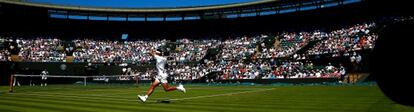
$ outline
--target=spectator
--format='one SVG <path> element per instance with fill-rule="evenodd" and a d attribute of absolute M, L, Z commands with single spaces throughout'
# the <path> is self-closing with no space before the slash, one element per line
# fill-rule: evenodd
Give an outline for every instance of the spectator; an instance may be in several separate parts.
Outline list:
<path fill-rule="evenodd" d="M 317 55 L 331 53 L 341 53 L 360 50 L 367 49 L 372 49 L 377 38 L 378 38 L 376 34 L 372 34 L 370 33 L 370 29 L 374 28 L 376 24 L 372 23 L 370 24 L 356 25 L 351 27 L 347 29 L 343 29 L 330 32 L 327 37 L 329 37 L 326 39 L 321 41 L 311 49 L 307 51 L 307 54 L 312 55 Z M 332 56 L 334 57 L 339 56 L 338 54 L 333 54 Z"/>
<path fill-rule="evenodd" d="M 346 71 L 344 65 L 343 67 L 341 63 L 340 65 L 340 76 L 341 74 L 340 81 L 338 82 L 343 83 L 341 82 L 345 79 Z"/>

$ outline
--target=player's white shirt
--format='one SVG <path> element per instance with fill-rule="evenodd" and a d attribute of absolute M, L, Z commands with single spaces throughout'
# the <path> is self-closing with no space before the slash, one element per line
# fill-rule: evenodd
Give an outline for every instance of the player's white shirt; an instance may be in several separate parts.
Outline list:
<path fill-rule="evenodd" d="M 154 55 L 154 57 L 156 61 L 156 65 L 157 71 L 159 76 L 166 77 L 167 75 L 167 73 L 165 67 L 167 60 L 166 58 L 158 55 Z"/>
<path fill-rule="evenodd" d="M 42 79 L 46 80 L 47 78 L 47 76 L 45 76 L 49 73 L 46 71 L 42 71 L 41 75 L 41 79 Z"/>

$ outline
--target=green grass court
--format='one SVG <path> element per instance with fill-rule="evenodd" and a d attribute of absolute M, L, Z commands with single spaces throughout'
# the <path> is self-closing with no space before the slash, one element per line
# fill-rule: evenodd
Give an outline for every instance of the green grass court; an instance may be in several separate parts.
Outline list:
<path fill-rule="evenodd" d="M 251 86 L 218 86 L 196 85 L 185 85 L 187 92 L 186 94 L 176 91 L 172 92 L 163 92 L 162 87 L 158 87 L 147 103 L 141 103 L 136 99 L 137 93 L 142 94 L 146 92 L 148 85 L 138 87 L 131 85 L 91 85 L 87 86 L 75 85 L 51 85 L 47 87 L 42 87 L 38 86 L 34 87 L 25 86 L 16 88 L 14 93 L 7 93 L 8 87 L 4 86 L 0 87 L 1 92 L 0 97 L 0 112 L 56 112 L 60 111 L 77 112 L 83 111 L 106 112 L 147 112 L 151 111 L 156 112 L 165 112 L 169 111 L 176 112 L 226 112 L 230 111 L 243 112 L 414 112 L 414 107 L 406 106 L 394 103 L 385 96 L 376 85 L 372 85 L 357 86 L 353 85 L 331 86 L 325 85 L 310 85 L 302 86 L 298 85 L 282 86 L 265 86 L 261 85 Z M 170 100 L 170 103 L 160 103 L 159 100 Z"/>

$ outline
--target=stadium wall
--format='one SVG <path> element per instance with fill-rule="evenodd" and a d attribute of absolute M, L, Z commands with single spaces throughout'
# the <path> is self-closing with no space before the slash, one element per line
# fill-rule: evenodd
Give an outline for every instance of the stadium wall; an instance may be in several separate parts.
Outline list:
<path fill-rule="evenodd" d="M 12 65 L 11 67 L 12 63 L 6 62 L 0 62 L 0 85 L 6 85 L 10 82 L 7 80 L 10 79 L 10 75 L 12 70 L 11 69 Z"/>
<path fill-rule="evenodd" d="M 126 68 L 125 67 L 117 65 L 113 63 L 93 63 L 92 66 L 88 66 L 88 63 L 78 62 L 71 63 L 61 62 L 18 62 L 15 63 L 17 73 L 24 74 L 33 74 L 35 75 L 40 74 L 41 70 L 47 69 L 51 75 L 118 75 L 122 74 L 122 68 Z M 330 63 L 335 66 L 339 66 L 339 64 L 343 64 L 347 68 L 351 68 L 350 60 L 349 56 L 332 57 L 331 58 L 332 54 L 325 54 L 317 56 L 311 56 L 306 60 L 296 60 L 301 62 L 312 61 L 315 66 L 319 66 L 326 65 Z M 369 59 L 371 50 L 366 50 L 362 51 L 358 51 L 357 53 L 362 55 L 363 58 L 361 64 L 360 68 L 360 72 L 368 72 L 369 68 Z M 130 69 L 141 71 L 145 71 L 148 69 L 154 69 L 154 63 L 145 63 L 143 64 L 130 64 L 127 66 L 132 68 Z M 289 58 L 281 58 L 277 59 L 279 63 L 286 61 L 294 61 Z M 9 66 L 8 62 L 0 62 L 1 66 Z M 191 65 L 198 64 L 195 62 L 189 64 Z M 95 72 L 91 72 L 91 70 L 96 70 Z M 2 67 L 3 69 L 8 67 Z"/>
<path fill-rule="evenodd" d="M 101 75 L 121 75 L 122 73 L 122 66 L 104 64 L 105 63 L 95 63 L 91 66 L 88 66 L 88 63 L 76 63 L 56 62 L 20 62 L 16 63 L 16 74 L 38 75 L 42 71 L 46 68 L 50 75 L 73 75 L 82 76 Z M 140 70 L 144 70 L 150 67 L 154 68 L 150 65 L 145 64 L 143 65 L 132 65 L 128 66 L 133 69 Z M 6 62 L 0 62 L 2 65 Z"/>
<path fill-rule="evenodd" d="M 207 83 L 214 84 L 245 84 L 249 85 L 260 84 L 270 84 L 285 83 L 296 84 L 317 83 L 322 83 L 337 82 L 340 80 L 336 78 L 296 78 L 294 79 L 248 79 L 226 80 L 217 80 L 213 82 L 207 82 Z M 49 83 L 47 84 L 76 84 L 83 85 L 84 81 L 84 78 L 63 78 L 49 77 L 47 82 Z M 135 80 L 115 80 L 115 78 L 111 79 L 107 81 L 103 80 L 94 80 L 91 78 L 87 78 L 86 81 L 86 85 L 103 84 L 133 84 L 137 83 Z M 29 85 L 30 81 L 36 84 L 40 84 L 40 77 L 18 77 L 17 80 L 21 85 Z M 176 81 L 178 82 L 186 84 L 195 84 L 206 83 L 206 82 L 207 81 L 197 80 L 184 80 L 182 81 Z M 140 84 L 147 84 L 151 83 L 151 80 L 139 80 L 138 83 Z M 170 80 L 170 84 L 175 82 Z"/>

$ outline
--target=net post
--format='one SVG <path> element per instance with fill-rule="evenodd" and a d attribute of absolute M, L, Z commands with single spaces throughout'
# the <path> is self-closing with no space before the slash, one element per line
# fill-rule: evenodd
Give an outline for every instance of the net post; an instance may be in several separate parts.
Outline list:
<path fill-rule="evenodd" d="M 139 77 L 137 76 L 135 77 L 136 83 L 137 88 L 139 85 L 137 84 L 139 84 L 138 80 L 139 82 Z"/>
<path fill-rule="evenodd" d="M 86 86 L 86 75 L 84 78 L 84 86 Z"/>

